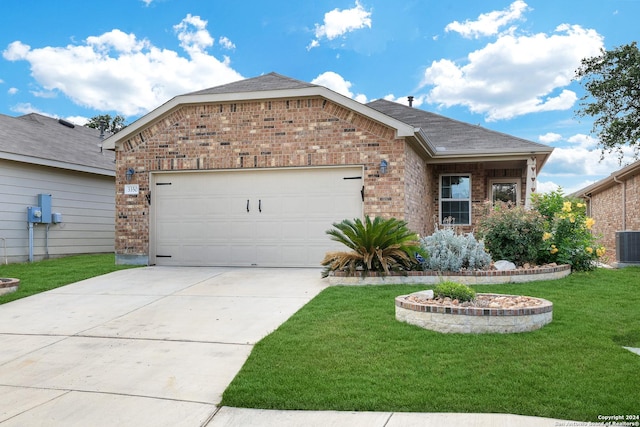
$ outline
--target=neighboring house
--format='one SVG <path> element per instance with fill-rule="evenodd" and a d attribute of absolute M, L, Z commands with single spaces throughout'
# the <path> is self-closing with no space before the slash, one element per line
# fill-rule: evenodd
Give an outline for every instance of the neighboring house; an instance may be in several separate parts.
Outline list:
<path fill-rule="evenodd" d="M 637 242 L 632 246 L 628 246 L 623 256 L 622 263 L 630 263 L 628 257 L 636 258 L 636 263 L 640 263 L 640 161 L 636 162 L 613 173 L 609 176 L 572 194 L 585 200 L 587 204 L 587 214 L 596 221 L 592 229 L 596 236 L 602 236 L 600 241 L 607 251 L 607 258 L 612 261 L 621 262 L 620 255 L 621 248 L 617 247 L 616 236 L 618 232 L 631 232 L 618 238 L 629 239 L 627 243 Z"/>
<path fill-rule="evenodd" d="M 0 262 L 21 262 L 29 259 L 29 240 L 27 207 L 38 206 L 38 194 L 51 195 L 52 213 L 61 213 L 61 223 L 35 224 L 33 228 L 32 256 L 34 260 L 73 254 L 114 252 L 114 228 L 115 206 L 114 183 L 115 157 L 112 151 L 101 152 L 102 140 L 97 130 L 33 113 L 18 117 L 0 115 Z"/>
<path fill-rule="evenodd" d="M 487 199 L 508 199 L 522 204 L 535 189 L 535 177 L 553 150 L 549 147 L 381 99 L 365 105 L 320 86 L 270 73 L 262 76 L 175 97 L 105 141 L 105 148 L 116 149 L 116 262 L 167 265 L 274 266 L 318 266 L 327 250 L 338 248 L 325 234 L 333 222 L 367 216 L 395 217 L 407 221 L 411 229 L 422 235 L 430 234 L 438 224 L 450 216 L 465 230 L 471 230 L 487 208 Z"/>

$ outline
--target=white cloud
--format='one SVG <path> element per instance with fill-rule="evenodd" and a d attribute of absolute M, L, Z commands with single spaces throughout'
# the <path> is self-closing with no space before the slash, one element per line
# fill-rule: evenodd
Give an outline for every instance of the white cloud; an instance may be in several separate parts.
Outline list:
<path fill-rule="evenodd" d="M 319 75 L 310 82 L 314 84 L 326 87 L 338 93 L 362 103 L 367 103 L 367 98 L 365 95 L 361 94 L 354 95 L 350 90 L 352 83 L 346 80 L 340 75 L 330 70 Z"/>
<path fill-rule="evenodd" d="M 145 3 L 146 6 L 148 6 L 154 1 L 152 0 L 140 0 L 144 3 Z"/>
<path fill-rule="evenodd" d="M 79 126 L 83 126 L 87 124 L 89 121 L 89 119 L 85 117 L 81 116 L 69 116 L 64 119 L 67 121 L 73 123 Z"/>
<path fill-rule="evenodd" d="M 595 180 L 608 175 L 624 166 L 620 164 L 617 156 L 604 156 L 601 161 L 601 153 L 599 149 L 591 149 L 579 146 L 577 147 L 556 147 L 550 157 L 543 169 L 544 173 L 551 176 L 591 177 Z M 625 147 L 625 159 L 633 159 L 632 149 Z"/>
<path fill-rule="evenodd" d="M 536 188 L 536 192 L 541 194 L 546 193 L 557 190 L 560 186 L 554 182 L 552 181 L 542 181 L 538 180 L 537 186 Z"/>
<path fill-rule="evenodd" d="M 597 147 L 599 140 L 589 135 L 581 134 L 577 134 L 568 138 L 567 141 L 572 144 L 576 145 L 581 148 L 589 150 L 593 149 Z"/>
<path fill-rule="evenodd" d="M 345 9 L 341 10 L 337 8 L 325 13 L 323 24 L 315 24 L 315 39 L 306 47 L 309 49 L 319 46 L 321 38 L 325 38 L 329 40 L 335 39 L 353 31 L 367 27 L 371 28 L 372 24 L 371 15 L 371 11 L 365 10 L 358 0 L 352 9 Z"/>
<path fill-rule="evenodd" d="M 558 141 L 562 139 L 562 135 L 556 133 L 550 132 L 539 136 L 538 139 L 541 143 L 548 144 Z"/>
<path fill-rule="evenodd" d="M 219 43 L 223 48 L 228 50 L 232 50 L 236 48 L 236 45 L 228 38 L 224 36 L 223 36 L 219 38 Z"/>
<path fill-rule="evenodd" d="M 12 87 L 6 92 L 10 95 L 14 95 L 18 93 L 19 91 L 20 90 L 14 87 Z"/>
<path fill-rule="evenodd" d="M 150 41 L 138 39 L 134 34 L 128 34 L 116 29 L 98 36 L 87 37 L 84 44 L 61 47 L 51 47 L 33 48 L 19 41 L 12 42 L 3 53 L 4 58 L 11 61 L 23 60 L 30 63 L 31 74 L 41 89 L 34 91 L 43 94 L 47 92 L 62 93 L 78 105 L 101 111 L 114 111 L 125 116 L 133 116 L 145 113 L 177 95 L 242 79 L 241 75 L 231 67 L 229 58 L 225 57 L 221 60 L 207 53 L 206 48 L 213 45 L 213 39 L 206 28 L 207 22 L 197 16 L 187 15 L 184 20 L 175 26 L 176 35 L 187 56 L 182 56 L 176 51 L 157 48 Z"/>
<path fill-rule="evenodd" d="M 454 31 L 466 38 L 478 38 L 481 36 L 497 35 L 501 28 L 515 21 L 523 19 L 523 15 L 525 11 L 529 10 L 528 6 L 523 0 L 517 0 L 509 6 L 509 10 L 499 11 L 494 11 L 479 15 L 478 19 L 474 21 L 467 20 L 463 23 L 456 21 L 449 24 L 445 27 L 445 32 Z"/>
<path fill-rule="evenodd" d="M 11 111 L 21 114 L 26 114 L 35 113 L 51 117 L 53 117 L 52 115 L 44 112 L 36 108 L 29 103 L 20 103 L 11 107 Z"/>
<path fill-rule="evenodd" d="M 192 16 L 191 14 L 187 14 L 187 16 L 178 24 L 173 27 L 178 37 L 181 46 L 184 50 L 192 55 L 202 53 L 209 47 L 213 46 L 214 40 L 206 29 L 207 21 L 202 19 L 198 16 Z"/>
<path fill-rule="evenodd" d="M 428 95 L 428 101 L 443 107 L 461 105 L 476 113 L 484 114 L 487 121 L 507 119 L 531 113 L 570 109 L 577 100 L 577 95 L 566 87 L 571 83 L 576 69 L 583 58 L 598 55 L 603 45 L 603 37 L 594 30 L 564 24 L 557 27 L 552 35 L 542 33 L 531 35 L 502 34 L 493 42 L 480 49 L 470 53 L 465 64 L 459 65 L 448 59 L 435 60 L 425 71 L 421 86 L 433 86 Z"/>

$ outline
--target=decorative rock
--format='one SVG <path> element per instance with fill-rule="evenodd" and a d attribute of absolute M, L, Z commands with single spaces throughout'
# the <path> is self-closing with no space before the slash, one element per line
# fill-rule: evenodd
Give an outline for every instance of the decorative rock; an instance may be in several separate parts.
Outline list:
<path fill-rule="evenodd" d="M 434 298 L 434 294 L 433 290 L 426 290 L 417 292 L 411 294 L 412 296 L 416 296 L 417 298 L 426 300 L 430 300 Z"/>
<path fill-rule="evenodd" d="M 514 270 L 516 269 L 516 265 L 512 262 L 505 260 L 499 260 L 494 263 L 494 267 L 498 270 L 500 271 L 509 270 Z"/>

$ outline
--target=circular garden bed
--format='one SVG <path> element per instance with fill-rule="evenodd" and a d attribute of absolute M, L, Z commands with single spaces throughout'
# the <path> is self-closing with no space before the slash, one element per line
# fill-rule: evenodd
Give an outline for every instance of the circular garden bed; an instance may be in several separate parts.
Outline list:
<path fill-rule="evenodd" d="M 456 300 L 446 299 L 429 299 L 421 297 L 419 293 L 395 297 L 396 319 L 411 324 L 434 331 L 446 333 L 511 333 L 531 331 L 538 329 L 551 322 L 553 305 L 550 301 L 540 298 L 524 296 L 483 293 L 478 293 L 475 300 L 468 303 L 460 303 Z"/>

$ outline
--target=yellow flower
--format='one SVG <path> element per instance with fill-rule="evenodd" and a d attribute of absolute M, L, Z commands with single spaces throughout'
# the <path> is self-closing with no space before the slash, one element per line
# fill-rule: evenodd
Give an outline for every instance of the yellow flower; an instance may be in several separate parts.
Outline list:
<path fill-rule="evenodd" d="M 588 254 L 592 254 L 593 252 L 593 248 L 589 247 L 586 247 L 585 249 Z"/>
<path fill-rule="evenodd" d="M 551 248 L 550 253 L 553 254 L 557 253 L 559 251 L 556 247 L 555 245 L 551 245 Z"/>
<path fill-rule="evenodd" d="M 569 219 L 571 223 L 575 223 L 575 217 L 574 215 L 570 215 L 569 218 Z"/>
<path fill-rule="evenodd" d="M 586 206 L 582 203 L 578 203 L 575 205 L 579 208 L 582 208 Z"/>
<path fill-rule="evenodd" d="M 565 212 L 571 212 L 572 208 L 572 203 L 568 201 L 569 202 L 564 202 L 563 205 L 562 211 Z"/>
<path fill-rule="evenodd" d="M 543 241 L 549 240 L 549 239 L 554 236 L 551 233 L 547 232 L 546 231 L 543 235 Z"/>
<path fill-rule="evenodd" d="M 604 247 L 600 247 L 596 249 L 596 254 L 598 257 L 602 257 L 605 254 L 606 250 Z"/>
<path fill-rule="evenodd" d="M 593 218 L 587 217 L 585 220 L 585 224 L 587 229 L 591 230 L 594 224 L 595 224 L 595 220 Z"/>

